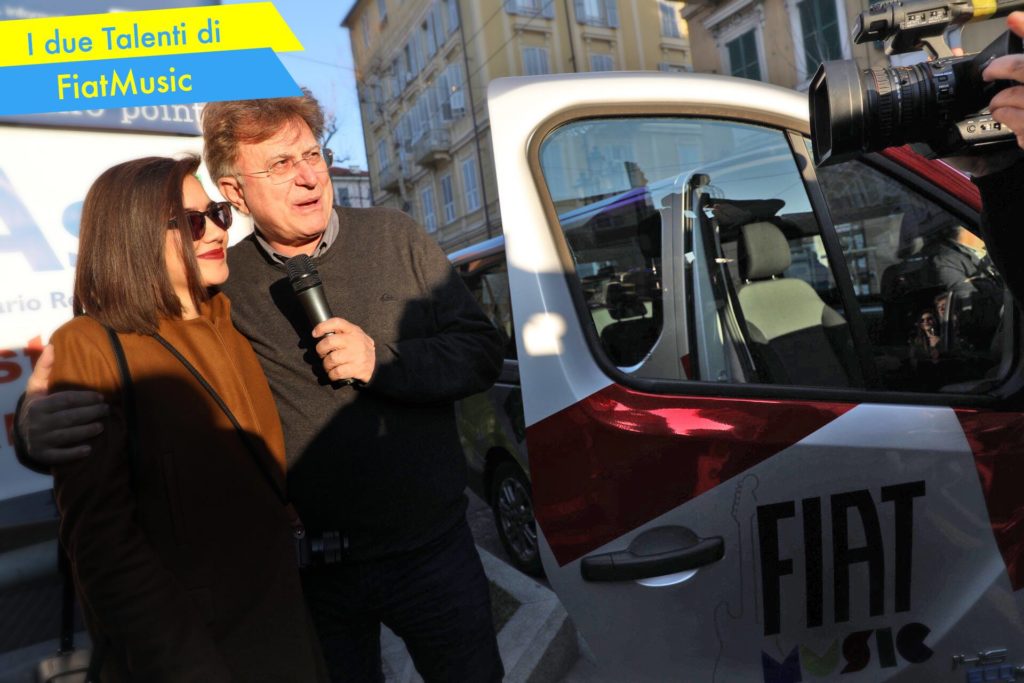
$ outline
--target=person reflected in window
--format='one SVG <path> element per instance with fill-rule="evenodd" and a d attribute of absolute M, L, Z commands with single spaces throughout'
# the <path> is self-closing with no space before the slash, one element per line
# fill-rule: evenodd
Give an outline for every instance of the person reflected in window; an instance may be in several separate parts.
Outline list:
<path fill-rule="evenodd" d="M 942 339 L 939 333 L 939 320 L 935 310 L 927 309 L 919 313 L 915 322 L 915 328 L 909 339 L 910 352 L 909 356 L 914 366 L 923 361 L 936 364 L 940 359 Z"/>

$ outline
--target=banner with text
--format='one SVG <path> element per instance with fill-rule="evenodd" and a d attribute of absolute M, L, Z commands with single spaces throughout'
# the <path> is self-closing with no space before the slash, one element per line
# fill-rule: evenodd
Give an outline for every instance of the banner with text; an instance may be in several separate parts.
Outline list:
<path fill-rule="evenodd" d="M 7 95 L 0 100 L 0 116 L 53 112 L 289 96 L 300 94 L 299 88 L 278 58 L 275 52 L 301 50 L 302 46 L 271 2 L 222 5 L 103 14 L 0 21 L 0 90 Z"/>

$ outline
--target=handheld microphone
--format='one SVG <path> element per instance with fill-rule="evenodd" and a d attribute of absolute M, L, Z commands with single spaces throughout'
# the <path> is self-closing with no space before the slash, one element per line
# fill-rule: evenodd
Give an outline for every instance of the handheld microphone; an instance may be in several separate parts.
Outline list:
<path fill-rule="evenodd" d="M 294 292 L 312 328 L 333 316 L 323 290 L 321 279 L 310 257 L 305 254 L 299 254 L 287 260 L 285 264 L 290 282 Z"/>

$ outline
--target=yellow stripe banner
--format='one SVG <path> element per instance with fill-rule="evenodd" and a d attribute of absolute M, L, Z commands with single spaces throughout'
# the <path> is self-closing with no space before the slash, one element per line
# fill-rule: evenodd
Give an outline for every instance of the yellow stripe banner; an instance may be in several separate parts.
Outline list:
<path fill-rule="evenodd" d="M 0 66 L 22 66 L 96 60 L 270 48 L 277 52 L 303 50 L 301 44 L 270 1 L 231 5 L 216 5 L 197 7 L 4 21 L 0 21 Z"/>

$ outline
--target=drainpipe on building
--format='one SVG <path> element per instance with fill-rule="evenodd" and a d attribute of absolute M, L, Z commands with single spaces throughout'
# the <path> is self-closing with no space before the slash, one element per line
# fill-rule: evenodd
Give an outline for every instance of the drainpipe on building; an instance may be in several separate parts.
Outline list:
<path fill-rule="evenodd" d="M 464 62 L 464 67 L 466 71 L 466 78 L 465 82 L 470 108 L 474 140 L 478 164 L 479 182 L 485 218 L 487 237 L 492 237 L 492 227 L 489 209 L 489 204 L 484 173 L 484 168 L 480 138 L 471 81 L 471 74 L 468 57 L 468 51 L 465 34 L 463 15 L 461 11 L 461 2 L 457 0 L 452 0 L 456 6 L 459 23 L 459 30 Z"/>
<path fill-rule="evenodd" d="M 567 19 L 567 30 L 569 41 L 570 52 L 573 72 L 578 74 L 579 70 L 575 50 L 575 38 L 573 28 L 574 18 L 569 9 L 569 0 L 563 0 L 564 7 Z"/>

